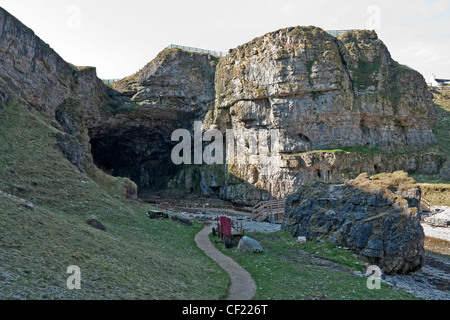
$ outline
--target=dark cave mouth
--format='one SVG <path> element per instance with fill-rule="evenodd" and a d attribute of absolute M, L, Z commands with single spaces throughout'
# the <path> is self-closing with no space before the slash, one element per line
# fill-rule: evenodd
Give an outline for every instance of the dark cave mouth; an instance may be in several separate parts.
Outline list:
<path fill-rule="evenodd" d="M 138 185 L 138 190 L 145 189 L 158 189 L 167 187 L 167 182 L 177 174 L 178 168 L 171 162 L 171 155 L 172 143 L 166 143 L 159 137 L 145 137 L 140 134 L 138 139 L 131 138 L 126 135 L 105 135 L 91 138 L 90 143 L 94 163 L 99 169 L 112 176 L 129 178 Z"/>

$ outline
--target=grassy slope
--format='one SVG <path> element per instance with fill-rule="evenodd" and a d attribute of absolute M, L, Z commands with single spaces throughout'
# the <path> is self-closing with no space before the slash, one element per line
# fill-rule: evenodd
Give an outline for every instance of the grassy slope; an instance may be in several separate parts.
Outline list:
<path fill-rule="evenodd" d="M 170 220 L 150 220 L 144 214 L 149 207 L 138 202 L 134 203 L 110 194 L 86 175 L 81 173 L 66 160 L 58 149 L 54 135 L 56 131 L 40 113 L 34 109 L 29 111 L 23 101 L 14 97 L 0 112 L 0 299 L 74 299 L 218 299 L 225 296 L 229 280 L 225 272 L 201 252 L 195 245 L 194 236 L 203 226 L 196 224 L 190 227 Z M 82 290 L 68 290 L 66 286 L 67 277 L 66 270 L 69 265 L 77 265 L 81 268 Z M 106 232 L 91 228 L 85 221 L 94 216 L 107 227 Z M 21 200 L 31 201 L 32 206 Z M 108 190 L 115 190 L 110 184 Z"/>
<path fill-rule="evenodd" d="M 250 273 L 254 279 L 257 287 L 257 292 L 254 299 L 259 300 L 295 300 L 312 299 L 324 296 L 325 299 L 338 300 L 387 300 L 416 299 L 415 297 L 400 289 L 393 288 L 381 282 L 381 290 L 371 290 L 367 288 L 367 278 L 356 276 L 349 272 L 335 270 L 327 266 L 318 265 L 312 262 L 312 257 L 319 257 L 331 260 L 347 266 L 355 271 L 365 271 L 361 263 L 349 252 L 336 247 L 332 244 L 309 242 L 300 246 L 288 232 L 280 231 L 274 234 L 251 234 L 250 236 L 260 242 L 264 248 L 262 253 L 238 253 L 236 247 L 229 249 L 225 249 L 223 244 L 218 241 L 217 237 L 210 236 L 217 248 L 234 259 Z"/>

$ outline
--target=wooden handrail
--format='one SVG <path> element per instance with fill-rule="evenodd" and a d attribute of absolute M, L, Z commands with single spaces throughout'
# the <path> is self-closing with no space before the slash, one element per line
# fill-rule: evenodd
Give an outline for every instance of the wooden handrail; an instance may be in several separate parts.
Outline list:
<path fill-rule="evenodd" d="M 429 212 L 431 207 L 431 201 L 422 196 L 421 198 L 421 202 L 420 203 L 421 209 L 422 211 L 426 211 Z"/>
<path fill-rule="evenodd" d="M 257 220 L 262 221 L 266 219 L 269 215 L 270 214 L 276 213 L 280 213 L 281 207 L 284 211 L 284 205 L 285 199 L 271 199 L 273 200 L 262 201 L 255 205 L 252 209 L 252 220 Z"/>

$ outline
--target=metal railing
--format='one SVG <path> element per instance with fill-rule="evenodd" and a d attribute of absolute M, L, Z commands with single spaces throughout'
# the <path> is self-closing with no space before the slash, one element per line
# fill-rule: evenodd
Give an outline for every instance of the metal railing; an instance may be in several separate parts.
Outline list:
<path fill-rule="evenodd" d="M 166 48 L 175 48 L 183 50 L 192 52 L 205 53 L 209 54 L 213 56 L 219 57 L 223 57 L 227 55 L 227 53 L 225 52 L 216 51 L 203 49 L 193 47 L 171 44 Z"/>
<path fill-rule="evenodd" d="M 103 83 L 106 84 L 110 84 L 118 81 L 122 79 L 102 79 Z"/>
<path fill-rule="evenodd" d="M 327 33 L 334 37 L 336 37 L 348 31 L 354 31 L 357 29 L 350 29 L 346 30 L 326 30 Z"/>

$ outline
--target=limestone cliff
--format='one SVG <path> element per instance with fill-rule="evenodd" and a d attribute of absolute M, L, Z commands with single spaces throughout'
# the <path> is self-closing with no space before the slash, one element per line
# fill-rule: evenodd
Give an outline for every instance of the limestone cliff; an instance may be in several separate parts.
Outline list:
<path fill-rule="evenodd" d="M 227 122 L 235 128 L 277 128 L 281 130 L 281 153 L 293 153 L 350 146 L 362 146 L 373 147 L 390 152 L 422 149 L 437 142 L 431 130 L 437 118 L 431 95 L 422 76 L 415 71 L 392 60 L 388 50 L 373 31 L 349 31 L 336 38 L 316 27 L 297 27 L 284 29 L 265 35 L 235 49 L 218 64 L 216 80 L 217 99 L 216 108 L 211 115 L 211 124 L 226 126 Z"/>
<path fill-rule="evenodd" d="M 115 95 L 113 95 L 112 114 L 91 124 L 89 129 L 94 157 L 98 165 L 110 170 L 116 175 L 130 176 L 141 188 L 156 187 L 161 189 L 168 188 L 167 181 L 180 170 L 171 161 L 171 149 L 177 144 L 171 141 L 172 132 L 178 129 L 192 130 L 193 122 L 197 120 L 201 121 L 205 117 L 206 111 L 214 105 L 215 98 L 214 81 L 217 58 L 207 54 L 195 53 L 174 49 L 165 49 L 153 60 L 137 73 L 114 84 Z"/>
<path fill-rule="evenodd" d="M 437 112 L 424 79 L 419 73 L 394 61 L 386 47 L 373 31 L 349 31 L 336 38 L 317 27 L 295 27 L 272 32 L 234 49 L 218 63 L 216 75 L 216 105 L 207 115 L 205 128 L 234 129 L 250 136 L 259 129 L 280 130 L 279 145 L 280 156 L 266 165 L 257 162 L 252 165 L 229 165 L 227 178 L 221 191 L 222 197 L 244 203 L 270 197 L 283 197 L 295 191 L 297 187 L 317 177 L 331 181 L 340 181 L 355 177 L 362 172 L 376 173 L 382 170 L 408 170 L 431 173 L 436 173 L 442 165 L 444 158 L 438 154 L 419 155 L 415 152 L 428 148 L 436 143 L 432 128 L 437 119 Z M 352 152 L 312 152 L 316 150 L 343 149 L 356 146 Z M 388 155 L 405 151 L 405 156 Z M 245 163 L 252 162 L 250 155 Z"/>
<path fill-rule="evenodd" d="M 160 54 L 137 73 L 114 84 L 114 89 L 123 95 L 131 97 L 131 101 L 136 103 L 139 107 L 148 109 L 157 108 L 170 110 L 171 109 L 186 113 L 198 113 L 199 117 L 203 118 L 205 113 L 214 104 L 215 98 L 215 91 L 214 86 L 216 66 L 218 59 L 208 54 L 189 52 L 174 48 L 163 50 Z"/>
<path fill-rule="evenodd" d="M 47 44 L 38 37 L 35 33 L 6 11 L 0 7 L 0 74 L 11 79 L 11 85 L 18 94 L 32 106 L 40 110 L 46 111 L 50 117 L 54 117 L 56 110 L 66 99 L 76 97 L 87 111 L 91 109 L 96 110 L 107 102 L 108 98 L 102 82 L 97 78 L 95 68 L 91 67 L 77 67 L 66 62 Z"/>

